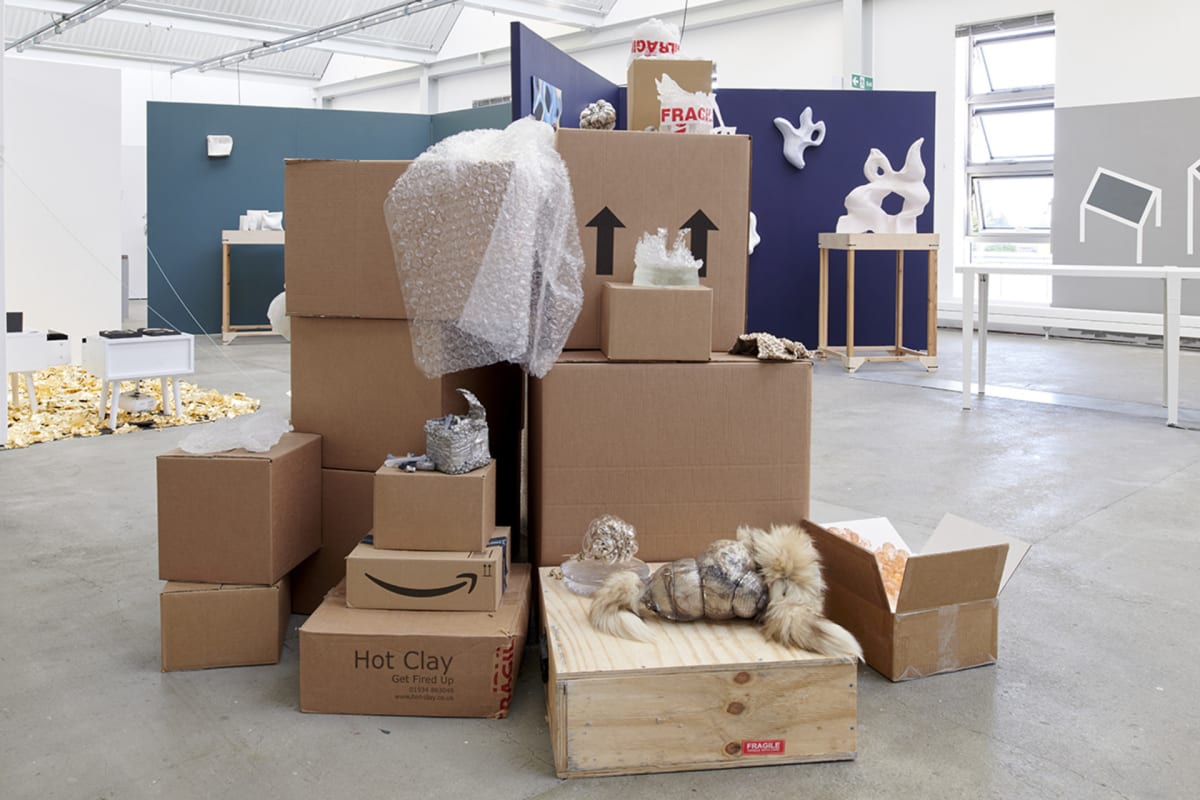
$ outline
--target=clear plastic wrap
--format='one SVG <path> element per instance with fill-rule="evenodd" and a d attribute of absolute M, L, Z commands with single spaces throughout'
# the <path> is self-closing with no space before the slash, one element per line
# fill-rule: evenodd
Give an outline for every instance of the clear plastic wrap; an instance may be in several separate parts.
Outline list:
<path fill-rule="evenodd" d="M 196 454 L 223 452 L 240 448 L 252 452 L 266 452 L 278 443 L 284 434 L 292 430 L 290 422 L 280 411 L 268 409 L 242 416 L 218 420 L 199 426 L 181 440 L 180 447 L 186 452 Z"/>
<path fill-rule="evenodd" d="M 559 356 L 583 304 L 582 275 L 584 264 L 571 188 L 565 164 L 555 149 L 553 129 L 528 117 L 500 130 L 468 131 L 443 140 L 422 154 L 396 182 L 384 206 L 410 322 L 415 363 L 429 378 L 503 361 L 524 365 L 533 376 L 544 377 Z"/>
<path fill-rule="evenodd" d="M 690 229 L 680 229 L 672 248 L 667 249 L 667 230 L 659 227 L 657 234 L 643 233 L 635 247 L 633 284 L 639 286 L 699 286 L 699 269 L 703 266 L 703 261 L 694 258 L 685 240 Z"/>
<path fill-rule="evenodd" d="M 655 18 L 650 18 L 635 28 L 627 63 L 627 67 L 637 58 L 656 58 L 678 56 L 681 42 L 681 31 L 677 25 Z"/>

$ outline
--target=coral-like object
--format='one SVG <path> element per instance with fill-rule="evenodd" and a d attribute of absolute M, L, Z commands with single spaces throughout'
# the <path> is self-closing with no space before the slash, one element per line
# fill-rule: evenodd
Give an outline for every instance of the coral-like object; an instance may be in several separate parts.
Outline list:
<path fill-rule="evenodd" d="M 799 117 L 799 128 L 795 127 L 784 117 L 774 118 L 774 124 L 783 136 L 783 154 L 786 160 L 797 169 L 803 169 L 805 165 L 804 153 L 809 147 L 820 146 L 825 138 L 825 125 L 823 121 L 813 123 L 811 107 L 805 107 Z"/>
<path fill-rule="evenodd" d="M 730 353 L 736 355 L 754 355 L 761 360 L 797 361 L 811 358 L 811 354 L 803 344 L 767 333 L 760 333 L 740 334 Z"/>
<path fill-rule="evenodd" d="M 580 115 L 579 125 L 580 129 L 613 130 L 616 125 L 616 110 L 607 100 L 599 99 L 585 107 Z"/>
<path fill-rule="evenodd" d="M 462 474 L 487 465 L 490 461 L 489 436 L 485 408 L 469 390 L 458 388 L 458 392 L 467 400 L 469 411 L 467 416 L 449 415 L 429 420 L 425 424 L 427 455 L 439 472 L 450 474 Z"/>
<path fill-rule="evenodd" d="M 909 552 L 887 541 L 877 549 L 873 546 L 872 542 L 849 528 L 831 527 L 828 531 L 866 550 L 873 552 L 880 570 L 885 590 L 891 605 L 895 607 L 902 584 L 908 558 Z"/>
<path fill-rule="evenodd" d="M 582 558 L 596 560 L 611 564 L 633 558 L 639 550 L 634 526 L 622 519 L 610 514 L 604 514 L 591 521 L 585 533 L 583 541 Z"/>
<path fill-rule="evenodd" d="M 703 266 L 703 261 L 693 257 L 684 239 L 691 229 L 681 229 L 669 251 L 666 244 L 667 230 L 659 227 L 657 234 L 643 233 L 635 247 L 634 261 L 635 265 L 632 283 L 639 286 L 699 286 L 699 269 Z"/>
<path fill-rule="evenodd" d="M 899 170 L 893 170 L 887 157 L 878 149 L 872 148 L 864 166 L 864 175 L 869 183 L 854 188 L 845 199 L 846 214 L 838 218 L 836 229 L 837 233 L 856 233 L 871 232 L 883 234 L 916 234 L 916 221 L 930 200 L 930 193 L 924 183 L 926 172 L 920 153 L 924 138 L 919 138 L 909 147 L 904 166 Z M 903 206 L 898 214 L 890 215 L 882 209 L 883 200 L 893 192 L 903 198 Z"/>

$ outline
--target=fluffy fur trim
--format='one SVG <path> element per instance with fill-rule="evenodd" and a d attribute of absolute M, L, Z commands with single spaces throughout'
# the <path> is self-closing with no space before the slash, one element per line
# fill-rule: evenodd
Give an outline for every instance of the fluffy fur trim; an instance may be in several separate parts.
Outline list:
<path fill-rule="evenodd" d="M 773 525 L 769 531 L 746 527 L 739 528 L 738 537 L 750 550 L 769 590 L 768 607 L 759 618 L 767 639 L 832 657 L 862 659 L 862 649 L 849 631 L 823 617 L 825 585 L 820 569 L 820 558 L 810 536 L 797 525 Z"/>
<path fill-rule="evenodd" d="M 609 576 L 593 596 L 589 612 L 589 621 L 596 630 L 617 637 L 636 641 L 649 642 L 652 638 L 650 629 L 637 613 L 640 606 L 639 600 L 645 587 L 640 577 L 632 571 L 622 570 Z"/>

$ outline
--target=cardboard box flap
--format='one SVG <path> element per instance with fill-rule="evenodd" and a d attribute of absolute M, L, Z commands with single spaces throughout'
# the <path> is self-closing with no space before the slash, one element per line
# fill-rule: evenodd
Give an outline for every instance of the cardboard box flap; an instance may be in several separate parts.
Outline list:
<path fill-rule="evenodd" d="M 990 546 L 916 555 L 908 559 L 896 607 L 897 614 L 996 598 L 1008 549 L 1007 543 Z"/>
<path fill-rule="evenodd" d="M 812 537 L 822 558 L 823 573 L 827 583 L 834 584 L 872 604 L 885 610 L 891 610 L 878 565 L 873 554 L 840 537 L 821 526 L 805 519 L 801 525 Z"/>
<path fill-rule="evenodd" d="M 1024 541 L 999 533 L 979 524 L 952 514 L 945 514 L 923 549 L 922 554 L 934 553 L 1003 543 L 1009 546 L 999 587 L 1001 592 L 1030 549 L 1030 545 Z"/>

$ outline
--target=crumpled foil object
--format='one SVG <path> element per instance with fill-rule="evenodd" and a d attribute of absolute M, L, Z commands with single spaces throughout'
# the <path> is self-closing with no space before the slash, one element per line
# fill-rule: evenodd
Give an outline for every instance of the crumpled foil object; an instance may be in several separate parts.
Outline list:
<path fill-rule="evenodd" d="M 604 130 L 613 130 L 616 125 L 616 112 L 612 104 L 602 98 L 585 107 L 580 116 L 579 127 L 583 129 Z"/>
<path fill-rule="evenodd" d="M 186 453 L 205 454 L 241 449 L 251 452 L 266 452 L 276 445 L 285 433 L 294 429 L 282 412 L 274 409 L 267 409 L 254 414 L 217 420 L 202 426 L 184 436 L 179 445 Z"/>
<path fill-rule="evenodd" d="M 478 399 L 470 391 L 460 388 L 458 392 L 467 400 L 469 410 L 467 416 L 449 415 L 429 420 L 424 425 L 426 437 L 426 453 L 437 471 L 449 474 L 462 474 L 487 465 L 491 458 L 489 448 L 489 436 L 485 409 Z"/>
<path fill-rule="evenodd" d="M 798 361 L 812 358 L 811 352 L 801 343 L 767 333 L 759 332 L 740 335 L 729 353 L 736 355 L 754 355 L 760 360 Z"/>
<path fill-rule="evenodd" d="M 527 117 L 501 130 L 471 130 L 440 141 L 416 159 L 391 189 L 384 207 L 411 326 L 414 362 L 429 377 L 506 361 L 523 365 L 536 377 L 543 377 L 555 363 L 582 307 L 584 262 L 567 168 L 554 147 L 554 129 Z"/>
<path fill-rule="evenodd" d="M 634 260 L 635 266 L 632 283 L 639 286 L 699 286 L 699 271 L 704 261 L 694 258 L 685 240 L 690 229 L 684 228 L 679 231 L 672 247 L 667 250 L 667 229 L 659 228 L 656 234 L 643 233 L 635 247 Z"/>
<path fill-rule="evenodd" d="M 635 557 L 638 547 L 634 526 L 615 515 L 605 514 L 591 520 L 583 538 L 582 550 L 561 565 L 564 584 L 571 592 L 583 596 L 592 596 L 614 572 L 627 570 L 635 572 L 645 580 L 649 575 L 649 566 Z"/>

